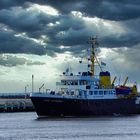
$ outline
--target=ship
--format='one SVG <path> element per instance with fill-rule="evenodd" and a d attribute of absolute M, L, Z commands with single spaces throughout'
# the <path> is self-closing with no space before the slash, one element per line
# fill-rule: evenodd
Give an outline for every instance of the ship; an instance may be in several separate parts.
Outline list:
<path fill-rule="evenodd" d="M 36 112 L 39 117 L 44 116 L 86 116 L 103 115 L 107 115 L 122 114 L 126 115 L 131 114 L 140 114 L 140 98 L 137 89 L 137 84 L 135 83 L 130 86 L 126 85 L 128 78 L 127 76 L 123 84 L 115 84 L 116 76 L 112 81 L 110 72 L 103 69 L 96 54 L 96 49 L 98 48 L 99 44 L 96 36 L 92 36 L 88 41 L 91 47 L 90 46 L 87 50 L 86 64 L 83 65 L 87 68 L 75 74 L 71 72 L 68 67 L 60 76 L 60 80 L 56 84 L 57 90 L 46 90 L 46 92 L 32 92 L 30 96 Z M 95 66 L 99 66 L 100 70 L 98 74 L 95 73 Z M 79 60 L 79 63 L 82 64 L 82 60 Z M 104 62 L 101 63 L 106 64 Z"/>

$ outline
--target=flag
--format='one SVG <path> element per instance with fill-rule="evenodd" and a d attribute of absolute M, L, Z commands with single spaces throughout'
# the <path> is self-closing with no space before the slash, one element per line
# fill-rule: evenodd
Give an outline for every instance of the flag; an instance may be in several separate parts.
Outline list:
<path fill-rule="evenodd" d="M 102 66 L 106 66 L 106 63 L 102 62 L 101 63 Z"/>

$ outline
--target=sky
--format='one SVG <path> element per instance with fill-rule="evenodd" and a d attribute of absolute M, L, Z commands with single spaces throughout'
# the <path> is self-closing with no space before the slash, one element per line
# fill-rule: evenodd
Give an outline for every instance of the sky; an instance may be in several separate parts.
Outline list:
<path fill-rule="evenodd" d="M 140 22 L 140 1 L 138 0 L 85 0 L 56 0 L 0 0 L 0 92 L 24 92 L 26 86 L 29 93 L 31 90 L 31 78 L 33 73 L 34 77 L 35 91 L 45 82 L 45 88 L 55 88 L 55 83 L 59 78 L 63 71 L 65 71 L 66 67 L 71 66 L 74 71 L 79 70 L 78 61 L 80 57 L 84 58 L 85 50 L 91 46 L 87 42 L 90 36 L 98 35 L 99 48 L 98 55 L 100 59 L 104 61 L 107 65 L 104 69 L 110 71 L 112 77 L 117 76 L 116 84 L 122 83 L 127 75 L 129 77 L 128 84 L 132 84 L 136 82 L 140 90 Z"/>

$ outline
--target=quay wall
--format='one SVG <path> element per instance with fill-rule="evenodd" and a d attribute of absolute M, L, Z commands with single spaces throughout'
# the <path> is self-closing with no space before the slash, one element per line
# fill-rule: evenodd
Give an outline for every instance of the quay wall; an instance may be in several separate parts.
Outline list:
<path fill-rule="evenodd" d="M 34 111 L 34 107 L 32 103 L 30 98 L 28 97 L 30 96 L 25 96 L 25 98 L 19 94 L 19 96 L 17 95 L 15 96 L 11 94 L 10 95 L 6 95 L 2 96 L 0 94 L 0 112 L 21 112 L 30 111 Z"/>

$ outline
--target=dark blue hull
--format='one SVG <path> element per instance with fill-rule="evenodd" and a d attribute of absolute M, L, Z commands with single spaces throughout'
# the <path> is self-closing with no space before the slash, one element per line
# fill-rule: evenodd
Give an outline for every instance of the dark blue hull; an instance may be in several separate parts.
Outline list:
<path fill-rule="evenodd" d="M 139 114 L 140 112 L 140 105 L 137 105 L 135 104 L 136 100 L 135 98 L 133 99 L 94 99 L 90 100 L 86 99 L 70 99 L 62 98 L 36 97 L 31 97 L 31 99 L 35 107 L 36 113 L 37 111 L 38 116 L 83 116 L 102 115 L 123 114 Z"/>

